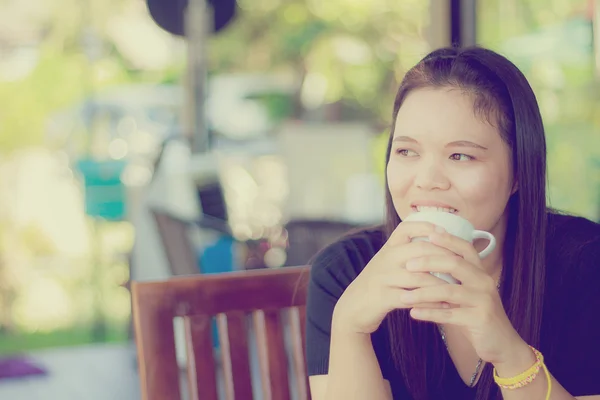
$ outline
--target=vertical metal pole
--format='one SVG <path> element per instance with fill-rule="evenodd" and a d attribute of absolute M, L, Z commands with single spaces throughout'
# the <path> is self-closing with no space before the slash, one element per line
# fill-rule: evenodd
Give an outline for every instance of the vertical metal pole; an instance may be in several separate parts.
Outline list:
<path fill-rule="evenodd" d="M 596 77 L 600 79 L 600 0 L 592 0 L 592 18 L 593 40 L 593 47 L 595 66 Z"/>
<path fill-rule="evenodd" d="M 450 0 L 450 29 L 451 41 L 454 46 L 461 47 L 473 46 L 476 45 L 476 6 L 477 0 Z"/>
<path fill-rule="evenodd" d="M 187 81 L 184 87 L 185 94 L 184 111 L 184 133 L 190 137 L 192 152 L 197 153 L 205 153 L 209 151 L 211 143 L 209 134 L 205 108 L 207 73 L 208 68 L 207 57 L 207 40 L 212 28 L 212 11 L 205 0 L 189 0 L 185 14 L 185 32 L 187 40 Z"/>
<path fill-rule="evenodd" d="M 462 46 L 473 46 L 477 44 L 476 19 L 476 6 L 477 0 L 462 0 L 461 5 L 461 22 L 462 42 Z"/>

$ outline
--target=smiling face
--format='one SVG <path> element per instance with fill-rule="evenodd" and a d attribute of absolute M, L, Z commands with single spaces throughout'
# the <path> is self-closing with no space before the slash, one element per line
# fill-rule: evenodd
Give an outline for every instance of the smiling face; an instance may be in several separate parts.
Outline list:
<path fill-rule="evenodd" d="M 428 88 L 415 90 L 408 94 L 398 112 L 387 170 L 388 186 L 395 209 L 401 220 L 413 212 L 434 209 L 455 213 L 469 220 L 476 228 L 491 232 L 498 238 L 504 236 L 508 200 L 515 189 L 510 148 L 502 138 L 498 129 L 474 112 L 472 97 L 460 90 L 445 88 Z"/>

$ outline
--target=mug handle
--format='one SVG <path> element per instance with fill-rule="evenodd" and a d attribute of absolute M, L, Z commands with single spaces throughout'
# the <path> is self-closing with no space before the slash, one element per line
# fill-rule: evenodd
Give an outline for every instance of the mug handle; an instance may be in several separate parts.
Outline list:
<path fill-rule="evenodd" d="M 494 236 L 490 233 L 485 231 L 478 230 L 474 230 L 472 236 L 473 240 L 478 239 L 486 239 L 490 242 L 487 247 L 479 253 L 479 257 L 482 259 L 488 256 L 495 249 L 496 245 L 496 240 Z"/>

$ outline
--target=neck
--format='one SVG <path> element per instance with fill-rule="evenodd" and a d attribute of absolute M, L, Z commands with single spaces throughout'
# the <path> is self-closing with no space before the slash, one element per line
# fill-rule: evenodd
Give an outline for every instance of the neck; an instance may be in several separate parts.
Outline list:
<path fill-rule="evenodd" d="M 502 248 L 496 250 L 482 261 L 482 264 L 485 270 L 489 275 L 493 277 L 496 282 L 500 281 L 503 265 Z"/>

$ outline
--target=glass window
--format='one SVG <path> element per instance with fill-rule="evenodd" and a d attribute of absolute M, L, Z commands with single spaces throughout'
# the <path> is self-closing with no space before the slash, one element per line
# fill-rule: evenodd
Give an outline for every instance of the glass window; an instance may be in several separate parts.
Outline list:
<path fill-rule="evenodd" d="M 550 1 L 532 0 L 479 0 L 477 4 L 477 32 L 479 44 L 490 48 L 508 57 L 524 72 L 533 87 L 539 102 L 544 120 L 548 142 L 549 186 L 549 198 L 551 206 L 598 220 L 600 208 L 600 85 L 597 77 L 593 41 L 593 1 L 583 0 L 554 0 Z"/>

